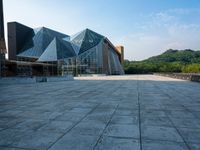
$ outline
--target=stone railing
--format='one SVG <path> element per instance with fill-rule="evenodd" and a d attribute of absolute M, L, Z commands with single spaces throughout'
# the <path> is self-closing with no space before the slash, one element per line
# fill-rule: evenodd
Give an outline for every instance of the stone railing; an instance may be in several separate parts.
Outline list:
<path fill-rule="evenodd" d="M 190 73 L 192 74 L 182 73 L 155 73 L 155 75 L 164 76 L 178 79 L 187 80 L 196 82 L 200 82 L 200 74 L 194 74 Z"/>

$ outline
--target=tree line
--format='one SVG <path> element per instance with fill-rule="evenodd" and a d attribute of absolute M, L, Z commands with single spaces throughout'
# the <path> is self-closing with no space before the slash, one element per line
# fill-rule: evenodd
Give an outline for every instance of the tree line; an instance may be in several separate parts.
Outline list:
<path fill-rule="evenodd" d="M 170 49 L 163 53 L 163 54 L 156 56 L 150 58 L 142 61 L 133 61 L 125 60 L 123 65 L 126 74 L 139 74 L 158 73 L 200 73 L 200 51 L 194 51 L 189 49 L 185 50 L 174 50 Z"/>
<path fill-rule="evenodd" d="M 189 64 L 178 62 L 161 62 L 157 63 L 145 62 L 141 62 L 127 61 L 127 59 L 124 63 L 124 69 L 126 74 L 140 74 L 157 73 L 200 73 L 200 63 L 193 63 Z"/>

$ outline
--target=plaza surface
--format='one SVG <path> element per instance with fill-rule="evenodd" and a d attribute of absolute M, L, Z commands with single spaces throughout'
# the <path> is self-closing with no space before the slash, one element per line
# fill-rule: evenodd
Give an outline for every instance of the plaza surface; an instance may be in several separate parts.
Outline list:
<path fill-rule="evenodd" d="M 0 84 L 0 150 L 26 149 L 73 150 L 167 150 L 200 150 L 200 84 L 192 82 L 150 75 L 136 75 L 134 76 L 87 77 L 83 77 L 77 78 L 73 81 L 27 84 Z"/>

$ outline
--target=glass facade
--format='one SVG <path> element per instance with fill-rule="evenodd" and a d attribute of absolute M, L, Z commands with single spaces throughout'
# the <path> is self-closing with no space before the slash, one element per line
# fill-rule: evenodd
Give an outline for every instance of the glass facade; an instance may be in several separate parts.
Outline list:
<path fill-rule="evenodd" d="M 37 29 L 34 30 L 34 35 L 27 35 L 27 41 L 23 47 L 20 51 L 17 56 L 22 57 L 39 58 L 44 52 L 49 45 L 55 39 L 53 38 L 57 38 L 61 40 L 64 38 L 69 37 L 69 36 L 52 30 L 44 27 Z"/>
<path fill-rule="evenodd" d="M 35 58 L 39 62 L 53 64 L 57 63 L 57 74 L 59 75 L 72 74 L 77 76 L 81 75 L 94 74 L 104 74 L 109 75 L 124 74 L 124 72 L 120 62 L 120 54 L 116 50 L 114 46 L 109 42 L 107 38 L 91 30 L 87 29 L 71 37 L 67 35 L 45 28 L 34 29 L 34 35 L 28 38 L 27 42 L 25 43 L 23 47 L 18 54 L 17 53 L 18 58 Z"/>
<path fill-rule="evenodd" d="M 119 61 L 119 57 L 113 49 L 109 48 L 108 53 L 109 57 L 108 61 L 109 67 L 109 74 L 115 75 L 122 74 L 123 74 L 123 68 L 121 67 L 121 63 Z"/>
<path fill-rule="evenodd" d="M 102 61 L 102 56 L 101 43 L 96 46 L 75 57 L 73 58 L 68 58 L 64 59 L 64 63 L 62 68 L 66 68 L 64 70 L 65 74 L 66 72 L 71 73 L 75 75 L 93 74 L 100 74 L 104 73 L 102 71 L 103 66 Z"/>
<path fill-rule="evenodd" d="M 81 75 L 94 74 L 102 74 L 117 75 L 124 74 L 124 73 L 123 69 L 119 60 L 119 57 L 115 51 L 115 50 L 110 47 L 107 49 L 108 53 L 106 54 L 108 54 L 106 58 L 103 58 L 103 43 L 104 45 L 103 39 L 98 45 L 88 50 L 81 54 L 76 57 L 64 59 L 63 63 L 61 63 L 63 67 L 59 67 L 62 69 L 63 74 L 73 74 L 77 76 Z M 108 63 L 103 63 L 104 59 L 108 59 L 107 60 Z"/>

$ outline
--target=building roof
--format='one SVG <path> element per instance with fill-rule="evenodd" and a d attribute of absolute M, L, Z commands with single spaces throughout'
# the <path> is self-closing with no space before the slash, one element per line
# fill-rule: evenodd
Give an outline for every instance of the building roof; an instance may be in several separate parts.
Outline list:
<path fill-rule="evenodd" d="M 63 39 L 64 38 L 69 37 L 69 36 L 52 30 L 44 27 L 35 30 L 34 36 L 30 37 L 30 39 L 28 39 L 25 45 L 22 49 L 20 53 L 16 56 L 25 57 L 29 57 L 38 58 L 42 55 L 45 50 L 53 40 L 55 37 L 59 39 Z"/>
<path fill-rule="evenodd" d="M 105 37 L 89 29 L 86 29 L 84 30 L 78 34 L 74 36 L 71 40 L 72 43 L 77 46 L 76 51 L 77 54 L 79 54 L 83 53 L 88 50 L 94 47 L 99 44 L 101 40 L 105 38 Z"/>
<path fill-rule="evenodd" d="M 61 60 L 62 59 L 72 57 L 79 55 L 96 46 L 102 41 L 104 40 L 109 41 L 107 38 L 89 29 L 86 29 L 82 31 L 71 37 L 65 34 L 43 27 L 41 28 L 34 29 L 34 31 L 32 35 L 26 36 L 29 38 L 20 52 L 17 56 L 22 57 L 36 58 L 38 62 L 45 62 Z"/>
<path fill-rule="evenodd" d="M 70 42 L 62 40 L 63 39 L 54 38 L 53 40 L 45 50 L 41 56 L 39 57 L 38 61 L 42 62 L 57 61 L 62 59 L 76 56 L 76 55 L 72 46 Z"/>

